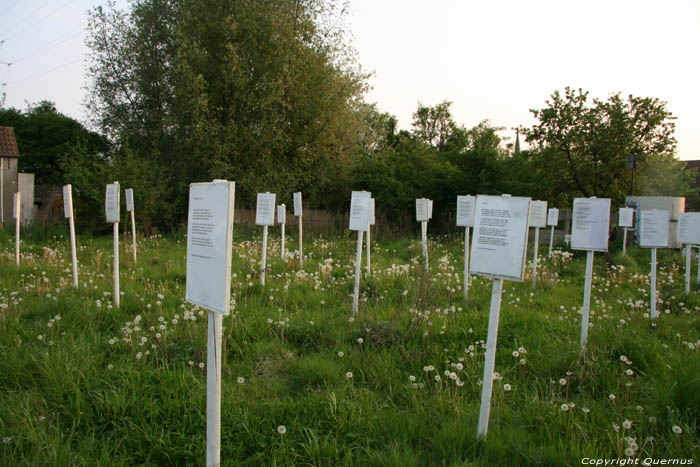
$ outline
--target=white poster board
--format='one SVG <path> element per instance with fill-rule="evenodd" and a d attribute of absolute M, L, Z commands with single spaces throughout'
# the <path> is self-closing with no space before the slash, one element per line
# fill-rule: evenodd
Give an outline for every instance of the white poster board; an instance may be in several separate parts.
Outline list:
<path fill-rule="evenodd" d="M 283 204 L 277 206 L 277 214 L 278 224 L 282 224 L 286 223 L 286 206 Z"/>
<path fill-rule="evenodd" d="M 116 183 L 106 185 L 105 208 L 106 219 L 108 223 L 114 223 L 119 221 L 120 196 L 119 185 L 120 184 Z"/>
<path fill-rule="evenodd" d="M 230 300 L 231 256 L 235 182 L 218 181 L 210 183 L 194 183 L 190 185 L 188 216 L 186 283 L 186 300 L 214 312 L 225 314 L 229 314 Z"/>
<path fill-rule="evenodd" d="M 302 193 L 300 192 L 295 192 L 293 195 L 294 212 L 294 216 L 298 217 L 302 216 Z"/>
<path fill-rule="evenodd" d="M 371 198 L 370 200 L 369 209 L 369 224 L 374 226 L 376 221 L 375 216 L 375 198 Z"/>
<path fill-rule="evenodd" d="M 610 214 L 610 206 L 611 202 L 609 198 L 575 198 L 573 205 L 573 215 L 571 248 L 577 250 L 600 251 L 607 251 L 608 247 L 608 241 Z"/>
<path fill-rule="evenodd" d="M 274 225 L 275 207 L 276 195 L 272 193 L 258 193 L 257 197 L 256 216 L 255 225 L 267 225 L 269 226 Z"/>
<path fill-rule="evenodd" d="M 428 219 L 432 219 L 433 215 L 433 200 L 429 199 L 428 202 Z"/>
<path fill-rule="evenodd" d="M 634 208 L 620 208 L 619 212 L 618 221 L 618 227 L 626 227 L 631 228 L 634 224 Z"/>
<path fill-rule="evenodd" d="M 456 225 L 459 227 L 474 227 L 475 196 L 463 196 L 459 195 L 457 198 L 457 206 Z"/>
<path fill-rule="evenodd" d="M 349 227 L 350 230 L 361 231 L 367 231 L 369 220 L 369 216 L 371 193 L 366 191 L 353 191 L 351 198 L 350 218 Z"/>
<path fill-rule="evenodd" d="M 640 233 L 639 242 L 641 247 L 654 248 L 665 248 L 669 246 L 669 212 L 665 210 L 640 210 Z"/>
<path fill-rule="evenodd" d="M 529 226 L 535 228 L 533 227 L 543 228 L 547 226 L 547 201 L 531 201 L 530 210 Z"/>
<path fill-rule="evenodd" d="M 65 218 L 71 218 L 73 214 L 72 213 L 73 209 L 72 208 L 72 189 L 70 184 L 69 184 L 62 187 L 63 191 L 63 196 L 64 214 Z"/>
<path fill-rule="evenodd" d="M 429 220 L 429 200 L 425 198 L 416 199 L 416 221 L 421 222 Z"/>
<path fill-rule="evenodd" d="M 677 239 L 678 243 L 688 244 L 692 244 L 696 245 L 700 244 L 700 212 L 690 212 L 688 213 L 682 213 L 679 215 L 677 231 Z"/>
<path fill-rule="evenodd" d="M 527 245 L 530 198 L 524 197 L 510 197 L 477 195 L 476 202 L 474 236 L 471 247 L 470 263 L 469 274 L 501 279 L 523 281 Z"/>
<path fill-rule="evenodd" d="M 548 210 L 547 217 L 547 226 L 552 226 L 556 227 L 558 225 L 559 217 L 559 209 L 557 208 L 551 208 Z"/>
<path fill-rule="evenodd" d="M 126 190 L 125 188 L 126 207 L 126 211 L 129 212 L 133 212 L 134 210 L 134 206 L 133 189 L 131 188 L 127 188 Z"/>

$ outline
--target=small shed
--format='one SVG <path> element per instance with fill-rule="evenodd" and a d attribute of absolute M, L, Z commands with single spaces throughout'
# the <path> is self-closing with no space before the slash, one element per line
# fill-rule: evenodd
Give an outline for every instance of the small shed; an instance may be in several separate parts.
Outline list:
<path fill-rule="evenodd" d="M 13 223 L 12 216 L 13 193 L 17 192 L 19 150 L 12 127 L 0 126 L 0 223 L 4 225 L 6 222 Z"/>

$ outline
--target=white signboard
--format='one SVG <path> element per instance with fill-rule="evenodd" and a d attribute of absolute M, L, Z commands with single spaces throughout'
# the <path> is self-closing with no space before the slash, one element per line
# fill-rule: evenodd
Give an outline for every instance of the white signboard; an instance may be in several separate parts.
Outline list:
<path fill-rule="evenodd" d="M 64 214 L 66 218 L 71 218 L 73 209 L 72 208 L 72 188 L 70 184 L 63 186 L 63 196 Z"/>
<path fill-rule="evenodd" d="M 119 183 L 114 183 L 106 185 L 105 206 L 106 219 L 108 223 L 114 223 L 119 221 L 120 196 Z"/>
<path fill-rule="evenodd" d="M 457 196 L 457 206 L 456 225 L 460 227 L 474 227 L 474 220 L 475 200 L 474 196 Z"/>
<path fill-rule="evenodd" d="M 634 224 L 634 208 L 620 208 L 619 212 L 618 223 L 618 227 L 626 227 L 631 228 Z"/>
<path fill-rule="evenodd" d="M 608 247 L 608 241 L 610 214 L 610 199 L 606 198 L 575 198 L 573 205 L 572 240 L 571 248 L 577 250 L 607 251 Z"/>
<path fill-rule="evenodd" d="M 371 193 L 366 191 L 352 191 L 349 228 L 349 230 L 362 231 L 366 231 L 368 227 Z"/>
<path fill-rule="evenodd" d="M 278 224 L 282 224 L 286 223 L 286 206 L 283 204 L 277 206 L 277 214 Z"/>
<path fill-rule="evenodd" d="M 186 282 L 186 300 L 214 312 L 229 314 L 230 301 L 231 255 L 235 182 L 217 181 L 210 183 L 194 183 L 190 185 L 188 216 Z"/>
<path fill-rule="evenodd" d="M 530 210 L 530 217 L 529 221 L 530 227 L 536 227 L 543 228 L 547 226 L 547 201 L 531 201 Z"/>
<path fill-rule="evenodd" d="M 298 217 L 303 215 L 302 214 L 302 193 L 300 192 L 295 192 L 293 195 L 294 212 L 294 216 Z"/>
<path fill-rule="evenodd" d="M 688 213 L 682 213 L 679 215 L 677 232 L 677 242 L 685 244 L 700 244 L 700 212 L 690 212 Z"/>
<path fill-rule="evenodd" d="M 376 222 L 375 215 L 375 198 L 371 198 L 370 200 L 369 211 L 369 224 L 371 225 L 375 225 L 375 220 Z"/>
<path fill-rule="evenodd" d="M 547 226 L 554 226 L 556 227 L 558 225 L 559 209 L 557 208 L 551 208 L 548 210 L 547 219 Z"/>
<path fill-rule="evenodd" d="M 126 208 L 127 212 L 131 212 L 134 211 L 134 207 L 133 190 L 132 188 L 129 188 L 125 190 L 126 203 Z"/>
<path fill-rule="evenodd" d="M 272 193 L 258 193 L 257 196 L 256 219 L 255 221 L 256 225 L 274 225 L 275 205 L 276 205 L 275 201 L 276 195 Z"/>
<path fill-rule="evenodd" d="M 428 219 L 432 219 L 433 215 L 433 200 L 428 199 Z"/>
<path fill-rule="evenodd" d="M 429 206 L 428 199 L 424 198 L 419 198 L 421 199 L 416 199 L 416 221 L 420 222 L 429 220 L 429 211 L 428 213 Z"/>
<path fill-rule="evenodd" d="M 485 196 L 480 194 L 476 199 L 474 235 L 471 247 L 469 274 L 518 281 L 523 281 L 527 245 L 530 198 L 520 197 Z"/>
<path fill-rule="evenodd" d="M 655 248 L 669 246 L 669 212 L 665 210 L 640 210 L 640 246 Z"/>

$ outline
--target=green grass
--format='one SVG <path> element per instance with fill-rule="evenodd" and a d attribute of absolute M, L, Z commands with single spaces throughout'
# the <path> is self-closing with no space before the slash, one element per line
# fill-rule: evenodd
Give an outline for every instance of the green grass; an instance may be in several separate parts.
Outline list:
<path fill-rule="evenodd" d="M 298 270 L 295 257 L 281 258 L 278 230 L 270 229 L 266 287 L 259 284 L 260 231 L 235 228 L 232 291 L 235 307 L 225 320 L 222 396 L 222 465 L 370 465 L 375 466 L 472 465 L 581 465 L 581 458 L 638 458 L 699 460 L 697 420 L 700 416 L 700 293 L 684 294 L 684 261 L 678 251 L 659 250 L 660 317 L 653 324 L 649 318 L 649 250 L 630 249 L 626 258 L 615 252 L 616 268 L 609 268 L 601 254 L 596 256 L 590 330 L 586 350 L 579 348 L 585 253 L 558 250 L 554 259 L 546 259 L 546 246 L 541 247 L 537 287 L 533 292 L 530 280 L 504 285 L 490 425 L 486 441 L 475 440 L 492 281 L 472 277 L 467 301 L 462 296 L 463 245 L 460 236 L 430 237 L 431 273 L 424 275 L 419 238 L 387 238 L 373 244 L 371 278 L 363 274 L 359 317 L 351 320 L 355 235 L 307 240 L 304 272 Z M 202 465 L 205 457 L 206 313 L 185 302 L 185 236 L 139 238 L 138 261 L 134 264 L 126 237 L 121 244 L 121 308 L 113 308 L 111 237 L 79 237 L 80 288 L 73 289 L 68 244 L 64 230 L 35 230 L 24 235 L 21 265 L 14 265 L 14 238 L 0 230 L 0 465 Z M 286 245 L 296 248 L 296 238 L 289 238 Z"/>

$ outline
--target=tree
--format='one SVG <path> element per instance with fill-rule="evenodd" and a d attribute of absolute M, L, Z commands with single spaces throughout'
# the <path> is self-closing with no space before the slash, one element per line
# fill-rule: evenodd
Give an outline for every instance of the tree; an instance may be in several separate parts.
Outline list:
<path fill-rule="evenodd" d="M 524 131 L 527 141 L 535 145 L 539 172 L 548 185 L 550 197 L 565 193 L 569 199 L 578 196 L 610 197 L 619 202 L 628 194 L 632 175 L 627 169 L 627 159 L 630 154 L 636 155 L 638 167 L 643 167 L 658 157 L 665 157 L 674 153 L 676 142 L 673 136 L 674 126 L 672 113 L 666 109 L 666 103 L 655 98 L 641 98 L 630 95 L 625 101 L 619 93 L 611 96 L 605 101 L 595 99 L 589 104 L 588 93 L 581 90 L 575 91 L 567 87 L 562 95 L 558 90 L 553 93 L 545 108 L 531 111 L 539 123 Z"/>
<path fill-rule="evenodd" d="M 458 128 L 453 119 L 450 109 L 452 102 L 445 100 L 432 107 L 426 106 L 419 102 L 418 108 L 413 114 L 413 119 L 412 123 L 414 135 L 421 141 L 441 151 L 447 150 L 448 142 Z"/>
<path fill-rule="evenodd" d="M 347 43 L 344 5 L 324 0 L 243 0 L 233 2 L 221 0 L 135 0 L 129 13 L 118 12 L 112 2 L 107 9 L 98 7 L 91 12 L 91 110 L 97 124 L 119 144 L 128 143 L 135 155 L 156 161 L 164 176 L 174 188 L 172 201 L 179 205 L 179 213 L 184 214 L 188 183 L 222 177 L 237 181 L 242 189 L 236 195 L 251 204 L 257 191 L 291 192 L 302 188 L 321 205 L 333 197 L 325 196 L 346 179 L 361 139 L 362 119 L 358 109 L 366 78 L 359 70 L 352 50 Z"/>
<path fill-rule="evenodd" d="M 66 181 L 61 163 L 64 157 L 74 153 L 76 148 L 91 154 L 105 154 L 109 148 L 107 140 L 96 133 L 89 131 L 79 122 L 58 112 L 54 104 L 48 101 L 43 101 L 29 106 L 25 112 L 14 109 L 6 109 L 0 110 L 0 126 L 11 126 L 15 129 L 15 133 L 20 153 L 19 164 L 20 171 L 34 173 L 36 184 L 63 185 Z"/>

